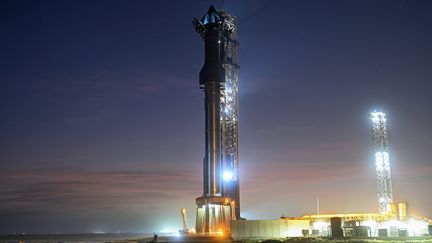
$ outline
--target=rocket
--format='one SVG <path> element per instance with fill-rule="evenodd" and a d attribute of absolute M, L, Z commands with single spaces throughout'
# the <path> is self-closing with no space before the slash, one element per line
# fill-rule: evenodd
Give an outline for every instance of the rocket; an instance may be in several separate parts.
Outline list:
<path fill-rule="evenodd" d="M 205 155 L 203 161 L 203 193 L 201 197 L 196 198 L 197 211 L 196 224 L 196 230 L 197 234 L 216 234 L 230 231 L 230 221 L 236 219 L 236 207 L 235 203 L 226 192 L 226 186 L 222 179 L 222 174 L 225 164 L 225 147 L 224 145 L 225 137 L 223 132 L 225 131 L 224 122 L 226 118 L 222 112 L 222 108 L 224 100 L 224 91 L 226 72 L 225 67 L 222 62 L 224 55 L 224 34 L 228 33 L 224 29 L 226 23 L 224 18 L 212 5 L 205 15 L 200 20 L 194 19 L 193 24 L 196 31 L 200 34 L 204 41 L 205 51 L 204 64 L 199 75 L 199 82 L 200 88 L 204 90 L 205 126 Z"/>
<path fill-rule="evenodd" d="M 200 88 L 204 90 L 205 96 L 204 102 L 205 112 L 205 155 L 203 161 L 203 197 L 207 197 L 222 196 L 222 171 L 223 161 L 222 138 L 221 111 L 221 91 L 223 82 L 225 82 L 225 71 L 220 59 L 221 51 L 221 40 L 222 17 L 212 5 L 205 16 L 199 21 L 195 18 L 194 25 L 196 30 L 203 38 L 205 45 L 205 61 L 199 75 L 199 80 Z"/>

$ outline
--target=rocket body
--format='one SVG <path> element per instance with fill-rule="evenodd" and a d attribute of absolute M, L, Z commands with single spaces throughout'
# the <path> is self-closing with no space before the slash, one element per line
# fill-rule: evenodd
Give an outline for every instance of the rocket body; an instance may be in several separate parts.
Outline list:
<path fill-rule="evenodd" d="M 220 83 L 216 81 L 211 81 L 206 83 L 204 91 L 205 93 L 205 107 L 206 123 L 205 127 L 206 139 L 206 144 L 204 163 L 204 196 L 221 196 L 221 192 L 222 186 L 221 181 L 222 159 L 222 146 L 221 135 L 220 112 Z"/>
<path fill-rule="evenodd" d="M 221 105 L 221 86 L 225 79 L 224 75 L 225 71 L 220 61 L 220 38 L 219 23 L 208 22 L 205 26 L 204 40 L 205 44 L 205 61 L 200 73 L 200 84 L 202 89 L 204 89 L 205 97 L 205 148 L 203 181 L 204 187 L 203 196 L 222 196 L 222 182 L 221 178 L 223 154 L 222 147 Z"/>

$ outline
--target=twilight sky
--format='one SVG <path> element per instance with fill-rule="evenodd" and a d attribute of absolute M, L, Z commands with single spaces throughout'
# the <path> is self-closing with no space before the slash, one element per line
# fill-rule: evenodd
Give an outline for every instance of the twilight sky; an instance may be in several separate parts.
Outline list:
<path fill-rule="evenodd" d="M 192 18 L 203 16 L 211 3 L 221 8 L 221 1 L 71 1 L 13 1 L 0 2 L 0 219 L 0 233 L 28 232 L 33 233 L 115 231 L 150 232 L 181 226 L 179 209 L 186 206 L 190 226 L 194 225 L 194 201 L 202 192 L 201 175 L 204 150 L 204 123 L 203 94 L 198 85 L 198 73 L 203 63 L 203 42 L 191 25 Z M 376 108 L 388 113 L 390 134 L 390 152 L 395 200 L 409 200 L 411 213 L 432 217 L 432 163 L 431 158 L 432 108 L 432 1 L 345 1 L 256 1 L 225 0 L 225 9 L 238 17 L 240 79 L 240 155 L 242 215 L 250 219 L 274 219 L 282 215 L 297 216 L 315 212 L 315 198 L 320 197 L 321 212 L 377 212 L 377 206 L 370 125 L 366 113 Z"/>

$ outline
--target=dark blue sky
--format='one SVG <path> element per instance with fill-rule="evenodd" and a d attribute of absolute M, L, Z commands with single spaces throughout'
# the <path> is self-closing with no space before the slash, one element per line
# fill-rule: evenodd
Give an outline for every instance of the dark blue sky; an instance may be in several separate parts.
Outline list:
<path fill-rule="evenodd" d="M 27 232 L 45 233 L 62 232 L 125 231 L 154 232 L 166 227 L 180 227 L 179 209 L 186 206 L 191 225 L 194 221 L 194 199 L 201 194 L 201 163 L 204 152 L 204 122 L 203 95 L 198 86 L 198 73 L 203 63 L 203 42 L 190 23 L 193 17 L 201 17 L 212 3 L 220 9 L 222 1 L 1 1 L 0 6 L 0 113 L 0 233 Z M 376 108 L 387 112 L 390 125 L 390 149 L 395 199 L 409 201 L 411 213 L 431 216 L 432 164 L 431 160 L 432 88 L 432 1 L 231 1 L 225 0 L 225 9 L 238 17 L 240 77 L 240 119 L 241 191 L 243 216 L 250 218 L 276 218 L 283 214 L 295 216 L 315 212 L 315 197 L 320 196 L 322 212 L 375 212 L 377 208 L 370 128 L 366 113 Z"/>

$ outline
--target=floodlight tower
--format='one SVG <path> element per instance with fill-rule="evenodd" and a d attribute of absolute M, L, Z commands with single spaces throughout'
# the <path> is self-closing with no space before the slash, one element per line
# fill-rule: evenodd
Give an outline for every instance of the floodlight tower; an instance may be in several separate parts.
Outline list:
<path fill-rule="evenodd" d="M 374 148 L 374 159 L 376 171 L 378 188 L 377 193 L 380 213 L 386 213 L 390 212 L 390 207 L 393 202 L 393 198 L 391 180 L 391 176 L 389 154 L 388 144 L 387 121 L 386 114 L 375 110 L 369 114 L 372 124 L 372 136 Z"/>

